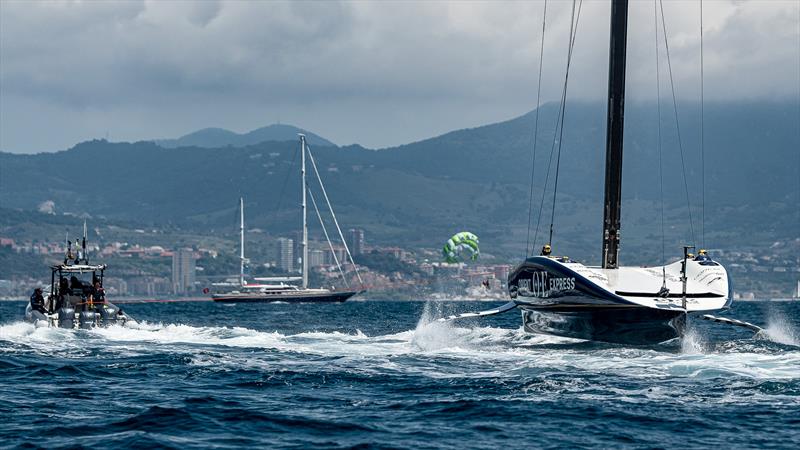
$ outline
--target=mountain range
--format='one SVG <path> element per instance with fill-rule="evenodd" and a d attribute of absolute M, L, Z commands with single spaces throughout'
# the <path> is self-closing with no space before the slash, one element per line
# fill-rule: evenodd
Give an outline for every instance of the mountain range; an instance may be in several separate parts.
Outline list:
<path fill-rule="evenodd" d="M 526 243 L 536 234 L 536 247 L 546 241 L 552 213 L 555 248 L 561 253 L 593 262 L 599 260 L 605 151 L 605 105 L 597 103 L 570 103 L 566 109 L 555 209 L 552 202 L 557 159 L 557 105 L 547 104 L 525 115 L 504 122 L 455 131 L 423 141 L 376 151 L 355 145 L 338 148 L 325 139 L 307 132 L 315 158 L 342 225 L 364 228 L 370 242 L 436 248 L 456 231 L 469 230 L 480 235 L 482 252 L 504 256 L 524 256 Z M 238 197 L 245 197 L 248 227 L 259 227 L 274 235 L 288 234 L 299 227 L 299 182 L 296 128 L 281 125 L 281 133 L 264 133 L 266 141 L 236 141 L 229 133 L 204 130 L 171 142 L 112 143 L 100 140 L 81 143 L 69 150 L 31 155 L 0 153 L 0 207 L 30 210 L 50 200 L 58 211 L 234 235 Z M 676 125 L 665 116 L 661 122 L 661 145 L 666 229 L 663 234 L 670 252 L 677 254 L 683 242 L 705 242 L 708 247 L 727 248 L 739 242 L 758 249 L 800 235 L 800 131 L 797 105 L 788 101 L 706 104 L 703 159 L 699 150 L 699 110 L 695 104 L 681 108 L 680 145 Z M 623 258 L 632 263 L 660 258 L 661 239 L 658 126 L 655 104 L 635 104 L 627 106 L 623 195 Z M 529 191 L 535 136 L 532 202 Z M 535 114 L 539 113 L 539 131 L 534 133 Z M 528 237 L 529 203 L 533 212 Z"/>
<path fill-rule="evenodd" d="M 189 147 L 216 148 L 221 147 L 243 147 L 271 141 L 296 141 L 298 133 L 304 133 L 310 145 L 321 146 L 336 146 L 332 142 L 306 130 L 288 124 L 272 124 L 242 134 L 220 128 L 206 128 L 187 134 L 176 139 L 161 139 L 155 140 L 156 145 L 166 148 Z"/>

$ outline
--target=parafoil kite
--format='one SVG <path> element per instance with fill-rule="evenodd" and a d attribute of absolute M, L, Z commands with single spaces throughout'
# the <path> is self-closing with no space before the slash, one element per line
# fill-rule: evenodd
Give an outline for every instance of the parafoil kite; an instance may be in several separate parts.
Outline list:
<path fill-rule="evenodd" d="M 477 260 L 479 253 L 479 242 L 478 238 L 475 234 L 468 232 L 459 232 L 450 238 L 445 244 L 443 248 L 443 255 L 446 262 L 451 263 L 455 263 L 469 260 L 473 261 Z"/>

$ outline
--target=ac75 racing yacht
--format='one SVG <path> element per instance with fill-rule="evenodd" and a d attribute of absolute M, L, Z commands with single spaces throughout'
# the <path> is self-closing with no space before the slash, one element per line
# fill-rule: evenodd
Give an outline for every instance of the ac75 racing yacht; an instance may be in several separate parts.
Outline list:
<path fill-rule="evenodd" d="M 541 255 L 528 257 L 509 273 L 508 286 L 511 302 L 496 309 L 477 313 L 467 313 L 442 319 L 448 320 L 497 314 L 517 308 L 521 309 L 524 329 L 529 332 L 606 342 L 639 345 L 655 344 L 679 337 L 684 333 L 687 314 L 712 312 L 730 308 L 733 296 L 731 282 L 724 267 L 712 259 L 702 249 L 696 257 L 689 252 L 692 246 L 684 246 L 682 258 L 669 264 L 651 267 L 620 267 L 618 263 L 622 183 L 623 131 L 628 9 L 628 0 L 611 0 L 611 15 L 603 235 L 602 266 L 593 267 L 550 254 L 550 244 L 545 245 Z M 757 326 L 739 321 L 705 315 L 703 318 L 759 330 Z"/>

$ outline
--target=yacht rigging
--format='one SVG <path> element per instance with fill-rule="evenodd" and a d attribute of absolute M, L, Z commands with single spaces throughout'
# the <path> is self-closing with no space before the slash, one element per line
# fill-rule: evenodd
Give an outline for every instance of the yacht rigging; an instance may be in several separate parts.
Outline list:
<path fill-rule="evenodd" d="M 211 294 L 214 302 L 233 303 L 288 302 L 294 303 L 309 302 L 321 303 L 342 302 L 363 291 L 349 289 L 349 285 L 332 245 L 317 205 L 307 183 L 307 156 L 311 164 L 340 236 L 346 253 L 354 267 L 361 287 L 363 283 L 353 260 L 334 213 L 314 160 L 306 141 L 305 135 L 299 134 L 301 158 L 301 205 L 302 227 L 301 256 L 301 272 L 299 277 L 292 276 L 280 277 L 257 277 L 253 279 L 258 283 L 246 283 L 245 272 L 246 260 L 244 250 L 244 201 L 240 198 L 240 270 L 238 283 L 235 287 L 221 282 L 217 287 L 229 287 Z M 346 288 L 342 290 L 323 288 L 309 288 L 308 202 L 308 198 L 312 199 L 312 204 L 319 219 L 336 265 L 343 278 Z M 299 280 L 300 286 L 293 284 Z"/>

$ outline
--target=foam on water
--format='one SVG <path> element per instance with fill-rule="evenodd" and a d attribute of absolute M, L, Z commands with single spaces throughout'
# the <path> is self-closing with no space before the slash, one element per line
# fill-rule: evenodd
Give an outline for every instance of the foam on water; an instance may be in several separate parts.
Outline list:
<path fill-rule="evenodd" d="M 704 338 L 695 328 L 688 324 L 681 339 L 681 347 L 682 353 L 689 355 L 698 354 L 702 354 L 706 352 L 708 348 L 708 346 Z"/>
<path fill-rule="evenodd" d="M 459 376 L 494 375 L 503 377 L 512 375 L 520 370 L 556 370 L 611 374 L 637 378 L 682 377 L 703 379 L 729 375 L 758 379 L 800 379 L 800 352 L 796 349 L 774 349 L 751 339 L 726 345 L 712 345 L 697 329 L 690 327 L 681 341 L 679 353 L 666 348 L 630 348 L 590 343 L 569 339 L 525 333 L 522 329 L 511 329 L 480 326 L 463 326 L 435 321 L 433 317 L 443 314 L 427 304 L 414 330 L 370 336 L 358 330 L 353 333 L 315 331 L 287 334 L 276 331 L 261 331 L 243 327 L 193 326 L 181 324 L 158 324 L 142 322 L 130 327 L 117 326 L 78 331 L 36 327 L 28 323 L 18 322 L 0 326 L 0 340 L 14 345 L 0 345 L 0 351 L 8 352 L 21 345 L 41 354 L 73 354 L 78 358 L 89 348 L 105 347 L 108 354 L 176 353 L 195 354 L 197 363 L 223 362 L 227 365 L 258 366 L 263 363 L 260 355 L 270 355 L 259 350 L 287 355 L 311 355 L 328 358 L 345 358 L 341 364 L 360 365 L 359 369 L 389 368 L 428 373 L 431 377 L 458 374 L 459 370 L 443 370 L 434 363 L 439 358 L 465 360 L 474 370 L 468 373 L 461 371 Z M 792 345 L 793 331 L 785 322 L 771 322 L 772 340 Z M 404 367 L 396 361 L 398 357 L 422 358 L 435 364 L 422 367 Z M 219 348 L 250 349 L 244 357 L 229 356 L 223 361 L 216 355 L 227 353 Z"/>
<path fill-rule="evenodd" d="M 767 325 L 762 333 L 765 337 L 774 342 L 786 345 L 796 346 L 800 347 L 800 335 L 797 331 L 789 322 L 784 314 L 773 310 L 768 314 Z"/>

